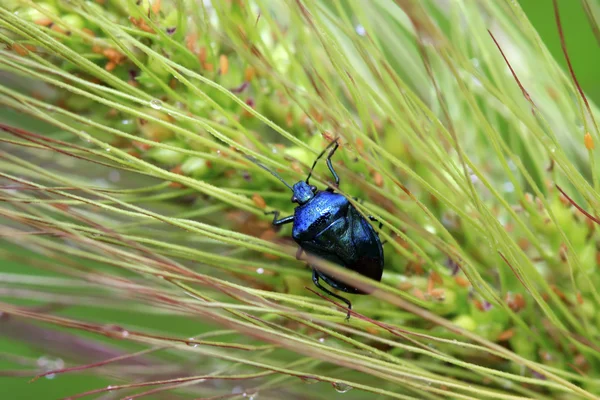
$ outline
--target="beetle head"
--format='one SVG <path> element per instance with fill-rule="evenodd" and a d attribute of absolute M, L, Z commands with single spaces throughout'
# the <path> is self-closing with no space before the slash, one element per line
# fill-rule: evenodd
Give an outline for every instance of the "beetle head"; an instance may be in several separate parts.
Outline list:
<path fill-rule="evenodd" d="M 301 205 L 306 203 L 313 198 L 317 190 L 316 186 L 310 185 L 303 181 L 300 181 L 293 185 L 293 196 L 291 201 L 297 203 Z"/>

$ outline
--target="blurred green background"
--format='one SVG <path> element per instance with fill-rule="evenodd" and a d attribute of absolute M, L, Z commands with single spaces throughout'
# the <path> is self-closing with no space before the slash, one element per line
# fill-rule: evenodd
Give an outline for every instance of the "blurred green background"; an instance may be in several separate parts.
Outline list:
<path fill-rule="evenodd" d="M 580 2 L 576 0 L 558 0 L 568 48 L 575 71 L 583 88 L 593 102 L 600 103 L 600 86 L 598 68 L 600 57 L 599 45 L 587 20 L 585 12 Z M 8 374 L 0 374 L 0 400 L 56 399 L 116 382 L 103 381 L 95 377 L 86 377 L 76 374 L 68 374 L 49 379 L 43 378 L 33 383 L 28 383 L 31 377 L 3 376 Z M 555 58 L 567 72 L 567 64 L 561 49 L 551 0 L 519 0 L 522 6 L 533 24 Z M 0 370 L 6 370 L 10 364 L 2 355 L 8 353 L 37 358 L 45 355 L 43 349 L 26 346 L 0 336 Z M 163 317 L 154 321 L 156 326 L 165 323 L 181 325 L 181 332 L 197 333 L 199 327 L 182 326 L 187 322 L 179 318 L 172 318 L 168 323 Z M 22 273 L 18 265 L 1 262 L 3 272 Z M 89 312 L 90 308 L 86 307 L 79 310 L 70 310 L 69 315 L 85 319 L 86 315 L 81 314 L 82 310 Z M 124 322 L 122 313 L 116 313 L 111 316 Z M 139 315 L 128 314 L 133 320 L 127 322 L 134 324 Z M 41 271 L 32 271 L 35 275 Z M 9 283 L 2 285 L 9 288 Z"/>
<path fill-rule="evenodd" d="M 562 24 L 568 51 L 578 79 L 584 90 L 591 100 L 597 104 L 600 103 L 600 77 L 598 70 L 600 59 L 599 43 L 594 36 L 592 28 L 589 23 L 580 0 L 558 0 Z M 519 0 L 519 2 L 548 48 L 554 57 L 567 72 L 568 66 L 562 51 L 554 14 L 552 0 Z"/>

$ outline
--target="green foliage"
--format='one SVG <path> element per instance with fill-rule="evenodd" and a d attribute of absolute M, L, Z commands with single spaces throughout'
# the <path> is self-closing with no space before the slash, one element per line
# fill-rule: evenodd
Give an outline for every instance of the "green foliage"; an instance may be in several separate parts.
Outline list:
<path fill-rule="evenodd" d="M 2 368 L 15 376 L 49 375 L 59 387 L 71 375 L 97 376 L 98 383 L 69 391 L 70 398 L 113 392 L 122 398 L 159 398 L 165 391 L 186 398 L 330 398 L 336 391 L 346 398 L 449 399 L 595 399 L 600 391 L 598 237 L 600 190 L 594 143 L 599 141 L 598 111 L 551 56 L 516 1 L 277 1 L 152 1 L 94 2 L 78 0 L 37 2 L 22 0 L 0 6 L 0 74 L 0 104 L 11 111 L 0 125 L 0 213 L 6 245 L 0 248 L 0 257 L 7 265 L 0 278 L 12 286 L 0 292 L 1 334 L 27 348 L 43 347 L 46 359 L 33 352 L 7 354 Z M 386 264 L 381 284 L 315 259 L 317 266 L 358 287 L 376 289 L 372 296 L 353 296 L 354 316 L 344 323 L 344 309 L 310 291 L 310 270 L 296 259 L 289 227 L 275 231 L 264 211 L 293 212 L 289 192 L 279 181 L 243 157 L 250 154 L 291 182 L 305 177 L 315 156 L 335 137 L 342 143 L 334 161 L 342 179 L 341 194 L 366 200 L 355 207 L 383 222 Z M 599 3 L 583 0 L 591 26 L 597 30 Z M 324 164 L 314 174 L 320 188 L 330 184 Z"/>

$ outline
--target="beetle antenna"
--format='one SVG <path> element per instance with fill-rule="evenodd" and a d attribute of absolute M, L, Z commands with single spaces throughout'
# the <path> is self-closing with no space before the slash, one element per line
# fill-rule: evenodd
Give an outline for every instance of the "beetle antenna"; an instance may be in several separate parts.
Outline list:
<path fill-rule="evenodd" d="M 327 145 L 317 157 L 314 162 L 312 166 L 306 179 L 306 183 L 309 184 L 309 180 L 316 165 L 319 160 L 333 145 L 337 144 L 338 138 L 340 137 L 337 137 Z"/>
<path fill-rule="evenodd" d="M 260 162 L 253 157 L 249 156 L 250 155 L 245 155 L 245 157 L 255 164 L 261 168 L 265 170 L 281 181 L 281 182 L 291 190 L 293 191 L 293 189 L 283 178 Z"/>

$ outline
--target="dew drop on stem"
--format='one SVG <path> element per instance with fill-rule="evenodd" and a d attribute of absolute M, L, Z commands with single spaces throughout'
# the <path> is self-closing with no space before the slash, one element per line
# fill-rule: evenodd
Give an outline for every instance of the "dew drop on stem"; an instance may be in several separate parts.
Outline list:
<path fill-rule="evenodd" d="M 316 378 L 308 376 L 301 376 L 300 379 L 306 384 L 313 384 L 318 382 L 318 380 Z"/>
<path fill-rule="evenodd" d="M 129 336 L 129 332 L 125 329 L 117 325 L 108 325 L 103 328 L 107 336 L 123 339 L 127 338 Z"/>
<path fill-rule="evenodd" d="M 87 143 L 91 143 L 91 136 L 85 131 L 81 131 L 81 136 Z"/>
<path fill-rule="evenodd" d="M 351 386 L 345 383 L 341 382 L 336 382 L 332 383 L 332 385 L 337 392 L 340 393 L 345 393 L 353 389 Z"/>
<path fill-rule="evenodd" d="M 153 109 L 158 110 L 160 110 L 162 107 L 162 103 L 161 101 L 157 99 L 154 99 L 150 101 L 150 105 Z"/>

